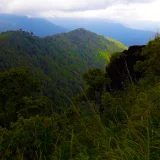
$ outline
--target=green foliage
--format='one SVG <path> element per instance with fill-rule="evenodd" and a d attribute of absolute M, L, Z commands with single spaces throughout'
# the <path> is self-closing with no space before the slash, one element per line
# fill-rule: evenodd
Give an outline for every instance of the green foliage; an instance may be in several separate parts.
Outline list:
<path fill-rule="evenodd" d="M 0 72 L 5 71 L 14 68 L 25 67 L 30 71 L 32 75 L 37 77 L 43 83 L 42 88 L 43 94 L 49 97 L 54 103 L 58 108 L 70 104 L 68 99 L 80 92 L 80 87 L 84 89 L 84 84 L 81 78 L 82 74 L 90 68 L 94 67 L 105 68 L 106 62 L 106 56 L 116 51 L 121 51 L 127 47 L 123 46 L 119 46 L 114 42 L 96 34 L 82 29 L 66 33 L 57 35 L 50 37 L 41 38 L 31 35 L 31 33 L 20 31 L 10 31 L 0 34 Z"/>
<path fill-rule="evenodd" d="M 54 148 L 54 144 L 56 143 L 56 138 L 58 135 L 57 128 L 53 119 L 44 117 L 37 116 L 29 119 L 19 118 L 19 120 L 11 125 L 11 129 L 9 132 L 5 129 L 1 128 L 0 130 L 2 137 L 0 154 L 0 158 L 11 160 L 22 159 L 34 159 L 36 160 L 49 159 L 50 154 L 52 153 Z"/>
<path fill-rule="evenodd" d="M 154 40 L 150 41 L 149 42 L 147 45 L 143 50 L 142 55 L 146 57 L 148 59 L 143 62 L 139 62 L 136 66 L 135 68 L 140 71 L 145 73 L 145 75 L 151 74 L 153 75 L 160 76 L 160 68 L 159 70 L 160 66 L 159 62 L 160 60 L 160 47 L 159 49 L 160 43 L 160 37 L 156 37 Z"/>
<path fill-rule="evenodd" d="M 93 104 L 89 103 L 86 107 L 90 107 L 91 114 L 83 114 L 78 106 L 72 106 L 59 115 L 53 113 L 53 115 L 49 117 L 42 117 L 38 116 L 27 119 L 21 118 L 15 123 L 11 124 L 12 127 L 9 131 L 4 128 L 0 128 L 0 144 L 1 148 L 0 153 L 2 160 L 9 159 L 38 159 L 42 160 L 46 159 L 67 160 L 71 159 L 76 160 L 86 159 L 91 160 L 97 159 L 120 160 L 128 159 L 135 160 L 152 160 L 160 158 L 159 150 L 160 150 L 159 140 L 160 136 L 160 130 L 159 125 L 160 113 L 158 108 L 160 96 L 159 96 L 160 88 L 153 88 L 151 87 L 144 89 L 139 86 L 131 86 L 114 98 L 106 92 L 103 98 L 103 104 L 106 108 L 110 106 L 110 110 L 104 110 L 108 112 L 109 118 L 106 114 L 102 115 L 107 119 L 101 119 L 96 112 Z M 127 94 L 127 97 L 123 97 Z"/>
<path fill-rule="evenodd" d="M 92 68 L 94 69 L 89 69 L 88 72 L 87 72 L 83 74 L 83 78 L 86 84 L 91 87 L 95 88 L 95 90 L 99 90 L 99 89 L 103 88 L 106 82 L 105 73 L 104 71 L 98 68 Z"/>
<path fill-rule="evenodd" d="M 104 108 L 104 114 L 100 115 L 97 110 L 96 97 L 94 96 L 90 99 L 84 94 L 87 98 L 87 102 L 82 102 L 79 106 L 75 99 L 69 108 L 66 108 L 58 114 L 52 110 L 43 114 L 33 114 L 29 112 L 29 116 L 24 115 L 20 112 L 23 107 L 29 110 L 35 105 L 40 108 L 43 113 L 46 112 L 40 107 L 45 105 L 49 100 L 45 97 L 41 98 L 39 83 L 36 79 L 31 76 L 27 71 L 23 69 L 6 72 L 0 74 L 0 83 L 1 87 L 0 96 L 6 97 L 6 99 L 1 97 L 1 107 L 0 113 L 3 114 L 5 110 L 2 109 L 2 107 L 8 109 L 6 113 L 12 113 L 14 118 L 15 112 L 20 114 L 15 121 L 7 120 L 10 125 L 9 129 L 0 126 L 0 159 L 5 160 L 29 160 L 31 159 L 38 160 L 100 160 L 104 159 L 111 160 L 151 160 L 160 159 L 160 87 L 159 76 L 157 70 L 158 64 L 155 60 L 155 66 L 152 66 L 154 62 L 151 55 L 158 54 L 158 47 L 156 53 L 152 52 L 148 52 L 150 48 L 150 43 L 142 54 L 147 53 L 146 57 L 148 57 L 141 65 L 146 68 L 145 76 L 139 80 L 136 84 L 129 84 L 122 90 L 118 90 L 115 94 L 107 92 L 103 89 L 107 82 L 109 83 L 106 73 L 102 70 L 97 68 L 89 69 L 88 72 L 84 73 L 83 78 L 87 85 L 87 92 L 93 93 L 97 92 L 101 92 L 101 103 Z M 77 99 L 83 98 L 79 95 Z M 24 85 L 20 85 L 22 81 Z M 23 106 L 19 105 L 23 102 Z M 149 73 L 154 71 L 154 74 Z M 38 113 L 37 109 L 35 113 Z M 34 99 L 30 97 L 35 97 Z"/>
<path fill-rule="evenodd" d="M 113 54 L 112 55 L 110 59 L 110 63 L 114 62 L 115 61 L 121 56 L 122 56 L 122 53 L 120 52 L 116 52 Z"/>
<path fill-rule="evenodd" d="M 29 74 L 27 70 L 26 70 L 22 68 L 21 69 L 15 70 L 13 69 L 7 72 L 1 72 L 0 75 L 0 89 L 1 87 L 0 94 L 0 125 L 8 127 L 11 122 L 15 122 L 17 120 L 18 116 L 22 115 L 25 117 L 27 117 L 42 113 L 47 109 L 45 108 L 47 104 L 51 103 L 47 97 L 43 97 L 40 95 L 41 87 L 40 82 L 34 78 Z"/>

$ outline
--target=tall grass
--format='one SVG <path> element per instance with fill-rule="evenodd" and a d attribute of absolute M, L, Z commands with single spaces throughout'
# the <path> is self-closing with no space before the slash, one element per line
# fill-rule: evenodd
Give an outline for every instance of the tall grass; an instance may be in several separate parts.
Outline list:
<path fill-rule="evenodd" d="M 31 159 L 38 160 L 109 160 L 151 160 L 160 159 L 160 110 L 159 106 L 160 102 L 160 90 L 158 86 L 145 89 L 140 89 L 134 86 L 132 87 L 113 98 L 112 104 L 108 105 L 104 102 L 105 111 L 110 113 L 106 113 L 101 117 L 98 112 L 95 104 L 88 101 L 84 106 L 89 108 L 88 113 L 84 113 L 82 107 L 73 104 L 60 115 L 55 113 L 50 117 L 42 117 L 38 116 L 27 119 L 21 118 L 15 123 L 12 124 L 10 131 L 4 128 L 0 128 L 0 159 L 5 160 L 27 160 Z M 113 107 L 107 111 L 106 107 Z M 106 115 L 111 115 L 107 117 Z"/>

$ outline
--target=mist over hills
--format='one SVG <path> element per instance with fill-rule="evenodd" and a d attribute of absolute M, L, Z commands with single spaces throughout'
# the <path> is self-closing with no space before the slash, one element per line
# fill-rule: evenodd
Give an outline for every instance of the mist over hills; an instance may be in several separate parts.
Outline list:
<path fill-rule="evenodd" d="M 83 18 L 52 18 L 54 19 L 49 19 L 54 23 L 70 29 L 72 30 L 77 28 L 82 27 L 101 35 L 115 39 L 119 41 L 128 46 L 135 45 L 135 44 L 139 45 L 143 45 L 147 43 L 148 41 L 154 37 L 155 33 L 151 31 L 147 31 L 135 29 L 128 28 L 120 24 L 105 20 L 101 19 Z"/>
<path fill-rule="evenodd" d="M 46 20 L 47 19 L 39 18 L 29 18 L 24 16 L 20 16 L 8 14 L 0 14 L 0 32 L 11 30 L 16 30 L 21 29 L 25 31 L 33 32 L 36 35 L 42 37 L 54 35 L 60 33 L 65 33 L 69 31 L 74 30 L 78 28 L 84 28 L 91 31 L 104 36 L 107 37 L 114 39 L 121 42 L 127 46 L 135 45 L 135 44 L 139 45 L 143 45 L 145 44 L 151 39 L 155 36 L 155 32 L 128 28 L 121 24 L 117 23 L 113 23 L 113 22 L 102 19 L 98 19 L 92 18 L 94 19 L 80 18 L 54 18 Z"/>
<path fill-rule="evenodd" d="M 69 31 L 69 30 L 60 26 L 56 25 L 45 19 L 41 18 L 29 18 L 25 16 L 20 16 L 9 14 L 0 14 L 0 32 L 2 32 L 10 30 L 17 30 L 21 29 L 25 31 L 32 32 L 36 35 L 41 37 L 50 36 L 55 34 L 62 33 Z"/>

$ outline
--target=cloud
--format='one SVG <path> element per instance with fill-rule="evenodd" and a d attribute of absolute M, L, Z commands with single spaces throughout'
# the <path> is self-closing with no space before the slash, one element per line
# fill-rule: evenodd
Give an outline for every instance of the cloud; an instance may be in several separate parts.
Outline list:
<path fill-rule="evenodd" d="M 128 21 L 141 21 L 145 20 L 154 21 L 160 21 L 159 14 L 160 16 L 160 12 L 159 8 L 160 4 L 160 0 L 152 1 L 151 3 L 151 1 L 147 3 L 142 3 L 145 1 L 138 2 L 135 0 L 134 3 L 131 3 L 131 1 L 125 1 L 125 3 L 118 3 L 115 5 L 113 5 L 113 4 L 103 9 L 91 10 L 80 11 L 68 12 L 58 10 L 56 11 L 45 11 L 40 13 L 40 16 L 45 17 L 51 17 L 51 15 L 54 17 L 81 17 L 86 18 L 84 17 L 91 18 L 102 18 L 114 20 L 121 22 Z"/>
<path fill-rule="evenodd" d="M 160 4 L 160 0 L 0 0 L 0 13 L 12 13 L 16 14 L 33 16 L 38 17 L 85 17 L 102 18 L 113 19 L 119 21 L 123 21 L 130 20 L 128 21 L 141 20 L 145 20 L 160 21 L 159 17 L 160 13 L 159 8 Z"/>
<path fill-rule="evenodd" d="M 92 10 L 103 9 L 110 5 L 114 3 L 115 0 L 99 0 L 97 3 L 97 0 L 59 0 L 55 2 L 55 0 L 6 0 L 6 3 L 4 0 L 0 0 L 0 4 L 4 6 L 4 10 L 5 10 L 9 12 L 26 12 L 28 9 L 29 13 L 30 11 L 43 12 L 48 10 L 51 11 L 73 11 L 88 10 Z"/>
<path fill-rule="evenodd" d="M 37 12 L 56 11 L 65 11 L 73 12 L 78 11 L 95 10 L 104 9 L 109 7 L 113 5 L 124 4 L 130 3 L 128 4 L 137 3 L 145 3 L 155 1 L 153 0 L 57 0 L 59 1 L 51 0 L 0 0 L 0 4 L 4 7 L 3 11 L 5 11 L 13 13 L 19 12 L 24 13 L 22 12 L 26 13 L 28 11 L 29 13 L 32 12 L 34 13 L 34 11 Z"/>

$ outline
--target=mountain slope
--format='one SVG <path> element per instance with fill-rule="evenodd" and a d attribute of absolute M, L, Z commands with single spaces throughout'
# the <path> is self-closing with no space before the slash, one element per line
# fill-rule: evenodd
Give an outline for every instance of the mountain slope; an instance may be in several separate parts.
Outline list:
<path fill-rule="evenodd" d="M 71 32 L 66 33 L 57 35 L 50 37 L 41 38 L 34 36 L 27 32 L 21 31 L 13 31 L 5 32 L 0 35 L 0 71 L 3 71 L 7 69 L 14 68 L 24 67 L 29 69 L 32 74 L 37 76 L 41 80 L 43 84 L 43 94 L 49 96 L 53 100 L 56 105 L 61 105 L 67 102 L 69 98 L 78 93 L 80 88 L 84 86 L 83 82 L 81 79 L 82 74 L 90 68 L 95 67 L 105 68 L 107 58 L 109 53 L 121 51 L 127 48 L 120 43 L 106 38 L 98 35 L 89 31 L 82 29 L 78 29 Z"/>
<path fill-rule="evenodd" d="M 117 40 L 128 46 L 135 45 L 142 45 L 147 43 L 148 41 L 148 40 L 152 39 L 155 34 L 155 33 L 150 31 L 146 31 L 128 28 L 120 24 L 107 21 L 108 20 L 98 19 L 87 19 L 77 18 L 79 19 L 73 18 L 55 18 L 50 20 L 57 25 L 60 25 L 70 29 L 75 29 L 81 27 L 83 27 L 94 32 L 98 34 L 104 35 L 104 36 L 112 38 Z"/>
<path fill-rule="evenodd" d="M 19 16 L 7 14 L 0 14 L 0 32 L 11 30 L 15 30 L 22 29 L 22 30 L 32 32 L 36 35 L 41 37 L 48 36 L 60 33 L 66 32 L 69 30 L 62 27 L 56 25 L 52 23 L 51 22 L 44 19 L 38 18 L 30 18 L 23 16 Z"/>

